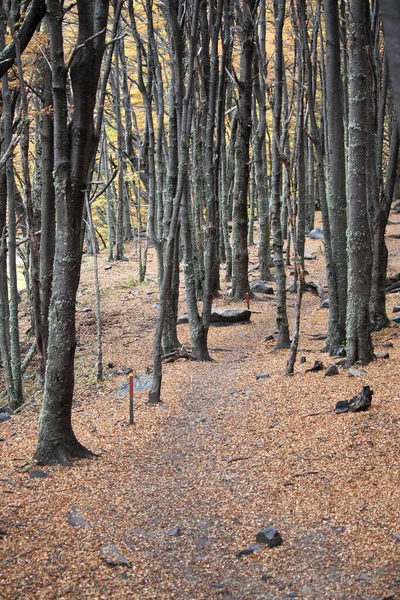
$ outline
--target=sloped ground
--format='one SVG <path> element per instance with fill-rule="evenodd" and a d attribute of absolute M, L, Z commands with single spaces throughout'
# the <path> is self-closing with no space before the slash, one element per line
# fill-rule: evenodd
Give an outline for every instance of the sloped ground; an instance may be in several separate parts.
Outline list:
<path fill-rule="evenodd" d="M 151 364 L 151 349 L 157 297 L 156 278 L 140 287 L 133 282 L 138 269 L 135 260 L 114 264 L 106 271 L 101 257 L 101 281 L 104 323 L 104 360 L 108 375 L 101 386 L 94 383 L 95 331 L 93 312 L 78 312 L 79 338 L 74 424 L 79 439 L 99 455 L 95 460 L 77 462 L 72 468 L 43 467 L 48 477 L 34 480 L 20 467 L 30 461 L 35 445 L 39 404 L 33 402 L 23 413 L 0 425 L 1 473 L 1 504 L 0 597 L 10 599 L 114 598 L 155 599 L 366 599 L 400 598 L 400 552 L 399 436 L 400 408 L 399 374 L 400 342 L 398 324 L 374 336 L 377 353 L 386 349 L 379 345 L 391 340 L 390 359 L 379 359 L 365 368 L 366 374 L 352 378 L 342 368 L 336 377 L 325 377 L 323 372 L 304 372 L 318 359 L 329 365 L 329 356 L 320 352 L 323 342 L 311 339 L 308 335 L 327 331 L 327 311 L 319 308 L 319 298 L 305 293 L 299 356 L 306 356 L 305 364 L 296 363 L 294 377 L 283 377 L 288 352 L 274 353 L 274 341 L 263 341 L 275 328 L 274 299 L 253 302 L 251 323 L 211 328 L 210 341 L 214 363 L 175 362 L 164 366 L 163 406 L 146 407 L 146 393 L 135 394 L 135 426 L 128 427 L 128 397 L 116 397 L 116 390 L 127 378 L 116 371 L 131 367 L 143 374 Z M 363 413 L 336 415 L 332 412 L 336 402 L 358 394 L 364 382 L 375 390 L 370 411 Z M 272 523 L 282 535 L 283 545 L 237 558 L 236 553 L 254 543 L 258 530 Z M 94 308 L 91 262 L 86 259 L 78 309 Z M 317 255 L 317 260 L 308 262 L 309 279 L 325 281 L 321 243 L 309 239 L 306 250 Z M 103 561 L 99 551 L 112 544 L 132 566 L 110 566 Z M 390 271 L 400 270 L 396 241 L 391 239 Z M 178 327 L 182 343 L 189 343 L 187 325 Z M 388 313 L 400 299 L 400 294 L 388 295 Z M 215 301 L 219 308 L 228 304 L 226 296 Z M 269 373 L 270 377 L 256 382 L 256 374 Z M 391 225 L 389 233 L 399 233 L 399 225 Z M 148 267 L 155 274 L 155 258 Z"/>

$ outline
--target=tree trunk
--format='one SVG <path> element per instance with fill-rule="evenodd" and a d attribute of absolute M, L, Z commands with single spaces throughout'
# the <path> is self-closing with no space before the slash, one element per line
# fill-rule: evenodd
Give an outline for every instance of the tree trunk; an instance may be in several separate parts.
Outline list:
<path fill-rule="evenodd" d="M 350 79 L 349 102 L 349 145 L 348 212 L 347 247 L 348 259 L 348 308 L 346 328 L 347 338 L 347 364 L 351 365 L 359 360 L 365 365 L 373 359 L 373 352 L 370 331 L 370 315 L 369 310 L 372 258 L 367 201 L 367 146 L 368 133 L 367 112 L 367 72 L 368 68 L 366 20 L 367 0 L 350 0 L 349 11 L 349 27 L 351 31 L 349 73 Z"/>
<path fill-rule="evenodd" d="M 77 47 L 73 54 L 71 64 L 71 78 L 74 102 L 74 109 L 69 136 L 67 132 L 67 92 L 66 85 L 67 67 L 64 60 L 63 36 L 61 15 L 62 7 L 58 0 L 47 0 L 49 22 L 52 68 L 52 81 L 54 108 L 54 182 L 56 201 L 56 241 L 53 284 L 49 323 L 49 339 L 43 403 L 40 419 L 39 436 L 34 458 L 40 464 L 70 464 L 73 458 L 87 457 L 91 454 L 77 439 L 72 429 L 71 416 L 74 387 L 74 360 L 76 344 L 75 322 L 76 294 L 79 281 L 81 260 L 81 226 L 88 171 L 95 146 L 93 115 L 104 45 L 108 11 L 108 0 L 77 0 L 79 26 Z"/>

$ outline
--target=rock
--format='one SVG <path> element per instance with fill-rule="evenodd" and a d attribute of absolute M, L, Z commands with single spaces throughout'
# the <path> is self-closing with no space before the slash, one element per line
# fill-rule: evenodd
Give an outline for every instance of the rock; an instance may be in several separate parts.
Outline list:
<path fill-rule="evenodd" d="M 260 293 L 269 295 L 273 295 L 274 293 L 273 287 L 263 282 L 257 282 L 250 287 L 253 292 Z"/>
<path fill-rule="evenodd" d="M 99 553 L 103 561 L 107 564 L 111 566 L 119 566 L 117 565 L 128 567 L 132 566 L 131 562 L 126 559 L 117 549 L 114 544 L 106 544 L 100 548 Z"/>
<path fill-rule="evenodd" d="M 256 375 L 256 380 L 260 380 L 265 379 L 270 377 L 269 373 L 264 373 L 266 374 L 260 374 Z"/>
<path fill-rule="evenodd" d="M 108 270 L 112 269 L 112 266 L 108 264 L 104 266 L 104 270 Z"/>
<path fill-rule="evenodd" d="M 81 527 L 85 528 L 89 526 L 88 522 L 83 518 L 79 515 L 78 510 L 76 506 L 72 506 L 72 508 L 68 515 L 68 524 L 74 527 Z"/>
<path fill-rule="evenodd" d="M 307 260 L 316 260 L 316 255 L 312 255 L 312 254 L 305 253 L 304 255 L 304 259 Z"/>
<path fill-rule="evenodd" d="M 325 373 L 325 376 L 332 376 L 337 375 L 340 373 L 336 364 L 330 364 L 328 367 L 328 368 Z"/>
<path fill-rule="evenodd" d="M 305 286 L 304 291 L 310 292 L 318 296 L 322 301 L 323 293 L 323 288 L 322 284 L 318 281 L 314 282 L 312 281 L 308 281 Z"/>
<path fill-rule="evenodd" d="M 325 309 L 329 309 L 329 298 L 324 298 L 320 304 L 320 308 Z"/>
<path fill-rule="evenodd" d="M 361 369 L 350 368 L 348 372 L 348 374 L 350 377 L 354 377 L 363 375 L 367 372 L 365 370 Z"/>
<path fill-rule="evenodd" d="M 273 576 L 268 573 L 263 573 L 261 577 L 261 579 L 264 583 L 265 582 L 271 579 L 272 577 Z"/>
<path fill-rule="evenodd" d="M 394 347 L 392 342 L 389 341 L 384 343 L 383 342 L 382 347 L 387 348 L 392 348 Z"/>
<path fill-rule="evenodd" d="M 304 364 L 306 362 L 306 358 L 305 356 L 301 356 L 300 359 L 300 364 Z"/>
<path fill-rule="evenodd" d="M 395 305 L 393 308 L 392 312 L 395 313 L 400 312 L 400 305 Z"/>
<path fill-rule="evenodd" d="M 346 349 L 342 346 L 340 346 L 337 351 L 336 356 L 339 357 L 346 357 Z"/>
<path fill-rule="evenodd" d="M 0 423 L 7 421 L 11 419 L 11 417 L 8 413 L 2 412 L 0 414 Z"/>
<path fill-rule="evenodd" d="M 254 553 L 262 550 L 262 548 L 260 544 L 252 544 L 243 549 L 236 554 L 236 558 L 242 558 L 243 556 L 247 556 Z"/>
<path fill-rule="evenodd" d="M 396 323 L 400 323 L 400 316 L 397 316 L 393 318 L 392 321 Z"/>
<path fill-rule="evenodd" d="M 246 309 L 236 309 L 212 309 L 210 323 L 234 323 L 238 322 L 249 321 L 251 316 L 251 311 Z M 181 316 L 177 320 L 177 324 L 188 323 L 188 315 L 186 314 Z"/>
<path fill-rule="evenodd" d="M 306 370 L 305 372 L 314 372 L 323 370 L 323 363 L 320 361 L 316 360 L 311 368 Z"/>
<path fill-rule="evenodd" d="M 377 359 L 389 359 L 389 353 L 387 352 L 383 352 L 381 353 L 377 353 L 376 356 Z"/>
<path fill-rule="evenodd" d="M 30 479 L 31 478 L 41 478 L 43 479 L 49 477 L 49 474 L 39 469 L 31 469 L 28 471 Z"/>
<path fill-rule="evenodd" d="M 275 338 L 273 334 L 268 334 L 265 339 L 265 341 L 273 341 Z"/>
<path fill-rule="evenodd" d="M 309 234 L 308 234 L 311 239 L 318 240 L 323 240 L 323 228 L 321 227 L 317 227 L 313 229 L 312 229 Z"/>
<path fill-rule="evenodd" d="M 275 527 L 269 525 L 268 527 L 258 532 L 256 538 L 256 542 L 265 544 L 271 548 L 276 547 L 282 544 L 283 542 L 282 538 L 280 534 Z"/>
<path fill-rule="evenodd" d="M 178 537 L 182 535 L 182 531 L 180 527 L 178 525 L 173 527 L 167 531 L 167 535 L 175 537 Z"/>
<path fill-rule="evenodd" d="M 196 423 L 200 423 L 211 422 L 211 419 L 208 417 L 198 417 L 200 418 L 196 418 L 194 422 Z"/>
<path fill-rule="evenodd" d="M 133 392 L 140 392 L 150 390 L 152 385 L 153 377 L 149 375 L 143 375 L 134 373 L 134 379 Z M 118 388 L 116 393 L 116 397 L 124 396 L 129 394 L 129 387 L 130 385 L 129 380 L 122 383 Z M 131 372 L 129 369 L 127 373 Z"/>
<path fill-rule="evenodd" d="M 90 307 L 86 307 L 81 309 L 78 311 L 82 313 L 92 312 L 92 309 Z"/>

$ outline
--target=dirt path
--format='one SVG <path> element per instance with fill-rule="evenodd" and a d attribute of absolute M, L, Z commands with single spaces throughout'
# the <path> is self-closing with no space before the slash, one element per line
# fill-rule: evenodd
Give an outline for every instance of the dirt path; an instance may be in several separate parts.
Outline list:
<path fill-rule="evenodd" d="M 318 298 L 305 294 L 301 344 L 306 364 L 297 363 L 295 377 L 283 378 L 286 352 L 273 353 L 274 341 L 263 341 L 275 328 L 273 300 L 253 303 L 251 324 L 212 328 L 209 340 L 215 362 L 203 364 L 181 361 L 164 367 L 163 406 L 145 407 L 145 393 L 136 396 L 136 426 L 127 426 L 127 399 L 115 397 L 116 388 L 127 379 L 115 371 L 132 365 L 143 374 L 150 360 L 156 297 L 154 281 L 141 288 L 130 284 L 132 263 L 113 265 L 113 284 L 107 282 L 111 271 L 101 273 L 104 299 L 105 361 L 113 364 L 103 385 L 93 382 L 94 327 L 90 313 L 79 314 L 80 345 L 74 423 L 79 439 L 100 455 L 98 459 L 77 463 L 72 469 L 44 468 L 48 478 L 34 479 L 18 468 L 33 454 L 39 406 L 33 403 L 24 413 L 1 425 L 1 505 L 0 598 L 29 600 L 74 598 L 139 599 L 230 599 L 234 600 L 343 599 L 381 600 L 400 598 L 399 429 L 398 371 L 400 344 L 398 325 L 374 337 L 377 345 L 391 340 L 390 359 L 381 359 L 366 367 L 364 376 L 350 378 L 342 369 L 337 377 L 324 378 L 324 372 L 305 373 L 315 360 L 330 361 L 320 350 L 322 342 L 309 339 L 309 334 L 326 330 L 327 311 L 320 310 Z M 375 392 L 370 412 L 335 416 L 331 410 L 337 401 L 359 393 L 363 382 L 369 383 Z M 272 523 L 282 535 L 283 545 L 273 549 L 264 548 L 240 559 L 236 553 L 254 543 L 258 530 Z M 131 566 L 110 566 L 102 560 L 99 551 L 112 544 Z M 84 272 L 80 306 L 91 305 L 90 272 Z M 312 277 L 322 277 L 322 259 L 314 260 Z M 180 327 L 180 340 L 188 342 L 187 326 Z M 268 372 L 271 377 L 256 381 L 256 375 Z M 399 294 L 387 301 L 400 302 Z M 310 242 L 306 251 L 316 250 Z M 227 305 L 223 297 L 216 304 Z"/>

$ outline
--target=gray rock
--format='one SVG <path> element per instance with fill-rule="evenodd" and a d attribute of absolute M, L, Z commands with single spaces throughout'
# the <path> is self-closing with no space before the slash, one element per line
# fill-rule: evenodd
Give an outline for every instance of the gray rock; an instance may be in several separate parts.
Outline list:
<path fill-rule="evenodd" d="M 182 531 L 180 527 L 178 525 L 173 527 L 167 531 L 167 535 L 175 537 L 178 537 L 182 535 Z"/>
<path fill-rule="evenodd" d="M 260 374 L 256 375 L 256 380 L 260 380 L 269 378 L 270 377 L 269 373 L 263 373 L 265 374 Z"/>
<path fill-rule="evenodd" d="M 306 358 L 305 356 L 301 356 L 300 359 L 300 364 L 302 364 L 306 363 Z"/>
<path fill-rule="evenodd" d="M 312 254 L 305 253 L 304 255 L 304 259 L 307 260 L 316 260 L 316 255 L 312 255 Z"/>
<path fill-rule="evenodd" d="M 81 527 L 85 528 L 89 526 L 88 522 L 82 517 L 79 514 L 79 512 L 76 506 L 72 506 L 72 508 L 68 515 L 68 524 L 74 527 Z"/>
<path fill-rule="evenodd" d="M 253 292 L 260 293 L 269 295 L 273 295 L 274 293 L 273 287 L 263 282 L 257 282 L 250 287 Z"/>
<path fill-rule="evenodd" d="M 148 375 L 134 374 L 134 381 L 133 392 L 140 392 L 150 390 L 152 385 L 153 377 Z M 116 397 L 124 396 L 129 394 L 129 380 L 122 383 L 118 388 L 116 393 Z"/>
<path fill-rule="evenodd" d="M 30 479 L 31 478 L 39 478 L 43 479 L 49 477 L 49 474 L 39 469 L 31 469 L 28 471 Z"/>
<path fill-rule="evenodd" d="M 255 552 L 263 550 L 261 545 L 257 543 L 258 544 L 252 544 L 243 549 L 236 554 L 236 558 L 242 558 L 243 556 L 247 556 L 254 553 Z"/>
<path fill-rule="evenodd" d="M 108 264 L 104 266 L 104 270 L 108 270 L 112 269 L 112 266 Z"/>
<path fill-rule="evenodd" d="M 354 377 L 363 375 L 367 372 L 365 370 L 361 369 L 350 368 L 348 372 L 348 374 L 350 377 Z"/>
<path fill-rule="evenodd" d="M 256 539 L 256 543 L 262 543 L 267 545 L 271 548 L 276 547 L 282 544 L 283 542 L 282 538 L 280 534 L 275 527 L 269 525 L 268 527 L 258 532 Z"/>
<path fill-rule="evenodd" d="M 265 341 L 273 341 L 275 338 L 273 334 L 268 334 L 265 339 Z"/>
<path fill-rule="evenodd" d="M 195 423 L 200 423 L 211 422 L 211 419 L 207 417 L 200 417 L 195 419 Z"/>
<path fill-rule="evenodd" d="M 377 353 L 376 356 L 377 359 L 389 359 L 389 353 L 387 352 L 383 352 L 381 353 Z"/>
<path fill-rule="evenodd" d="M 99 553 L 101 558 L 107 564 L 111 566 L 119 566 L 117 565 L 128 567 L 132 566 L 131 562 L 126 559 L 118 550 L 115 545 L 111 544 L 106 544 L 100 548 Z"/>
<path fill-rule="evenodd" d="M 214 309 L 211 313 L 211 323 L 234 323 L 238 322 L 249 321 L 251 316 L 251 311 L 246 309 Z M 188 315 L 186 314 L 181 316 L 177 320 L 177 324 L 188 323 Z"/>
<path fill-rule="evenodd" d="M 92 308 L 88 307 L 86 307 L 81 309 L 78 311 L 82 313 L 92 312 Z"/>
<path fill-rule="evenodd" d="M 342 346 L 340 346 L 337 351 L 336 357 L 346 357 L 346 349 Z"/>
<path fill-rule="evenodd" d="M 7 413 L 1 412 L 0 415 L 0 423 L 7 421 L 11 419 L 11 416 Z"/>
<path fill-rule="evenodd" d="M 400 305 L 395 305 L 393 308 L 392 312 L 395 313 L 400 312 Z"/>
<path fill-rule="evenodd" d="M 318 240 L 323 240 L 323 228 L 321 227 L 317 227 L 310 231 L 309 236 L 311 239 Z"/>
<path fill-rule="evenodd" d="M 393 318 L 392 321 L 396 323 L 400 323 L 400 316 L 397 316 Z"/>
<path fill-rule="evenodd" d="M 336 364 L 332 364 L 328 366 L 328 368 L 325 373 L 325 376 L 332 376 L 337 375 L 340 373 Z"/>
<path fill-rule="evenodd" d="M 389 348 L 393 348 L 394 346 L 392 342 L 389 341 L 384 343 L 383 342 L 382 347 Z"/>

